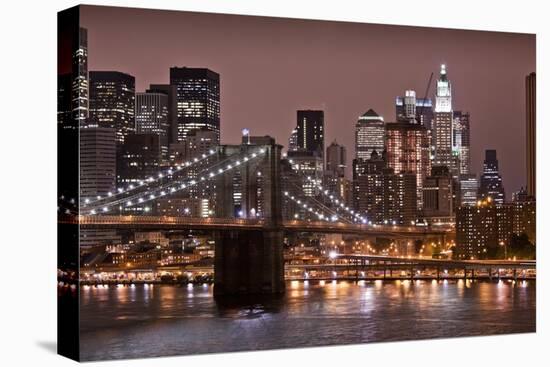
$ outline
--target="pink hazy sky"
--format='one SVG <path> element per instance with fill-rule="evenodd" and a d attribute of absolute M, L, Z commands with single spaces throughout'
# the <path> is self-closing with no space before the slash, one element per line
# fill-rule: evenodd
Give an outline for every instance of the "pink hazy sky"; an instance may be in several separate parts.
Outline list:
<path fill-rule="evenodd" d="M 221 81 L 221 143 L 234 143 L 240 141 L 241 128 L 248 127 L 253 135 L 271 135 L 286 148 L 289 134 L 296 124 L 296 109 L 321 109 L 325 110 L 326 146 L 335 139 L 348 149 L 348 167 L 354 155 L 354 126 L 359 115 L 372 108 L 389 121 L 395 121 L 394 97 L 404 94 L 404 89 L 415 89 L 419 97 L 423 96 L 431 72 L 437 77 L 441 63 L 446 63 L 453 90 L 453 109 L 471 112 L 471 171 L 480 174 L 485 149 L 496 149 L 507 195 L 525 185 L 525 76 L 535 70 L 535 35 L 366 24 L 358 23 L 228 15 L 124 8 L 81 6 L 81 25 L 88 29 L 89 70 L 114 70 L 128 73 L 136 77 L 136 91 L 142 91 L 152 83 L 168 83 L 170 66 L 206 67 L 219 73 Z M 428 96 L 433 99 L 435 91 L 433 83 Z"/>

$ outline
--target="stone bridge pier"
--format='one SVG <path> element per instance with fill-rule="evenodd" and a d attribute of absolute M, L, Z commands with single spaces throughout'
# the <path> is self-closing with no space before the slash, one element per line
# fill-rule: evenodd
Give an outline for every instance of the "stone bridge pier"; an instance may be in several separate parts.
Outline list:
<path fill-rule="evenodd" d="M 220 159 L 237 154 L 249 154 L 264 149 L 264 154 L 252 163 L 240 166 L 240 168 L 219 176 L 216 183 L 217 216 L 227 218 L 247 218 L 262 219 L 265 229 L 233 229 L 221 230 L 215 233 L 214 287 L 214 295 L 271 294 L 281 293 L 285 291 L 284 272 L 283 238 L 281 207 L 280 168 L 281 148 L 272 137 L 254 137 L 244 136 L 241 145 L 223 145 L 220 150 Z"/>

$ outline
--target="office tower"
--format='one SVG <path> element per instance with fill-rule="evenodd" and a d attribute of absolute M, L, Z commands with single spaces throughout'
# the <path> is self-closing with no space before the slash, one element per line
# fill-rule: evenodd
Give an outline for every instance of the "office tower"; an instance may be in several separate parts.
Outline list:
<path fill-rule="evenodd" d="M 400 96 L 396 97 L 396 121 L 408 121 L 414 123 L 420 123 L 425 126 L 429 130 L 431 130 L 433 115 L 433 111 L 432 100 L 428 98 L 417 98 L 414 90 L 405 90 L 405 96 Z"/>
<path fill-rule="evenodd" d="M 451 84 L 448 79 L 445 65 L 441 65 L 440 77 L 437 82 L 436 97 L 436 103 L 434 115 L 434 119 L 432 129 L 432 143 L 434 146 L 434 165 L 445 165 L 452 169 L 453 165 L 453 123 L 452 100 L 452 93 Z"/>
<path fill-rule="evenodd" d="M 380 155 L 385 148 L 385 126 L 383 117 L 379 116 L 373 109 L 370 109 L 361 116 L 360 116 L 356 124 L 355 135 L 355 150 L 356 152 L 355 157 L 358 159 L 369 159 L 373 151 L 377 151 Z"/>
<path fill-rule="evenodd" d="M 324 157 L 324 112 L 319 110 L 298 110 L 297 115 L 296 136 L 297 146 L 299 150 L 313 153 L 322 158 Z"/>
<path fill-rule="evenodd" d="M 526 155 L 527 179 L 527 194 L 532 197 L 536 197 L 536 73 L 532 71 L 526 78 L 526 129 L 527 145 L 526 143 L 527 151 Z"/>
<path fill-rule="evenodd" d="M 327 147 L 326 154 L 326 170 L 330 172 L 335 176 L 340 177 L 344 177 L 347 164 L 346 163 L 346 149 L 343 145 L 339 145 L 335 140 Z"/>
<path fill-rule="evenodd" d="M 89 119 L 87 125 L 91 126 L 115 128 L 116 132 L 116 139 L 118 146 L 122 145 L 128 135 L 135 133 L 135 77 L 121 72 L 113 71 L 92 71 L 89 73 L 90 83 Z"/>
<path fill-rule="evenodd" d="M 416 203 L 417 198 L 416 187 L 416 176 L 412 173 L 400 173 L 396 174 L 392 168 L 388 168 L 384 155 L 379 155 L 375 150 L 369 159 L 365 160 L 361 159 L 353 161 L 357 164 L 354 170 L 355 174 L 353 182 L 354 186 L 354 208 L 371 223 L 396 224 L 408 224 L 416 219 L 417 210 Z"/>
<path fill-rule="evenodd" d="M 70 46 L 66 48 L 70 53 L 70 67 L 68 66 L 58 74 L 58 123 L 64 128 L 75 128 L 79 126 L 85 126 L 86 119 L 88 118 L 89 98 L 88 64 L 87 45 L 87 29 L 80 27 L 74 38 L 70 42 Z M 69 55 L 64 59 L 69 59 Z"/>
<path fill-rule="evenodd" d="M 425 178 L 423 188 L 423 202 L 424 216 L 433 220 L 437 218 L 450 217 L 453 215 L 453 188 L 452 177 L 447 166 L 432 166 L 431 175 Z"/>
<path fill-rule="evenodd" d="M 217 136 L 217 144 L 219 144 L 220 138 L 220 77 L 218 73 L 205 68 L 172 67 L 170 70 L 170 84 L 176 87 L 177 112 L 177 141 L 179 142 L 186 138 L 191 131 L 202 130 L 214 131 Z"/>
<path fill-rule="evenodd" d="M 135 102 L 136 108 L 135 112 L 136 130 L 136 134 L 155 134 L 159 135 L 161 154 L 162 158 L 165 162 L 168 158 L 168 146 L 170 125 L 169 122 L 169 110 L 168 95 L 161 93 L 148 92 L 144 93 L 136 93 L 136 98 Z"/>
<path fill-rule="evenodd" d="M 396 174 L 403 173 L 412 173 L 416 175 L 417 201 L 417 208 L 421 211 L 423 195 L 422 191 L 424 178 L 429 175 L 431 171 L 430 148 L 428 133 L 427 129 L 423 125 L 417 124 L 411 124 L 407 122 L 386 123 L 386 145 L 387 165 L 394 170 Z"/>
<path fill-rule="evenodd" d="M 505 200 L 505 193 L 501 177 L 499 171 L 496 150 L 486 150 L 485 154 L 485 158 L 483 166 L 483 171 L 481 177 L 480 176 L 479 198 L 484 199 L 491 197 L 494 202 L 498 204 L 503 204 Z"/>
<path fill-rule="evenodd" d="M 73 64 L 72 97 L 73 104 L 72 107 L 73 118 L 78 122 L 78 126 L 84 126 L 88 117 L 89 101 L 88 59 L 88 53 L 87 48 L 88 44 L 87 39 L 87 29 L 80 27 L 79 30 L 79 38 L 78 47 L 73 55 Z"/>
<path fill-rule="evenodd" d="M 478 180 L 475 174 L 467 174 L 465 175 L 461 175 L 459 180 L 460 198 L 460 206 L 468 205 L 471 206 L 475 205 L 477 201 L 478 189 Z"/>
<path fill-rule="evenodd" d="M 80 131 L 80 197 L 82 201 L 88 200 L 93 200 L 98 196 L 105 196 L 110 192 L 114 192 L 116 181 L 116 158 L 115 135 L 115 130 L 111 128 L 82 128 Z"/>
<path fill-rule="evenodd" d="M 470 173 L 470 113 L 459 111 L 453 111 L 453 158 L 455 158 L 454 162 L 457 162 L 458 166 L 454 167 L 455 175 L 466 175 Z"/>
<path fill-rule="evenodd" d="M 293 129 L 290 135 L 288 145 L 288 151 L 296 151 L 298 150 L 297 133 L 297 128 Z"/>
<path fill-rule="evenodd" d="M 117 168 L 117 178 L 118 186 L 126 186 L 130 184 L 136 184 L 149 178 L 156 175 L 159 171 L 162 158 L 160 140 L 160 135 L 156 133 L 149 133 L 147 134 L 134 134 L 127 137 L 122 147 Z"/>
<path fill-rule="evenodd" d="M 176 87 L 172 85 L 168 84 L 151 84 L 145 93 L 162 93 L 166 95 L 168 100 L 168 122 L 169 126 L 168 135 L 168 144 L 177 143 L 177 98 Z"/>

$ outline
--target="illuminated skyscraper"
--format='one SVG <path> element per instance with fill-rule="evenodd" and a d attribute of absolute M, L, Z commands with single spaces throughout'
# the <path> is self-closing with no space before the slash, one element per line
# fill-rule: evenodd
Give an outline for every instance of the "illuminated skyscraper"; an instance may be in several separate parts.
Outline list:
<path fill-rule="evenodd" d="M 288 151 L 296 151 L 298 150 L 297 135 L 297 128 L 293 129 L 289 138 L 288 149 Z"/>
<path fill-rule="evenodd" d="M 396 174 L 403 173 L 412 173 L 416 175 L 417 203 L 418 210 L 422 209 L 423 193 L 422 189 L 423 187 L 424 177 L 428 176 L 431 172 L 430 151 L 428 132 L 424 126 L 419 124 L 412 124 L 408 122 L 386 123 L 386 143 L 387 165 L 394 170 Z"/>
<path fill-rule="evenodd" d="M 446 66 L 441 64 L 440 78 L 437 82 L 436 97 L 436 102 L 432 132 L 432 143 L 434 146 L 434 165 L 445 165 L 452 170 L 453 164 L 453 123 L 452 100 L 452 91 L 451 84 L 447 77 Z"/>
<path fill-rule="evenodd" d="M 536 195 L 536 74 L 533 72 L 526 77 L 526 129 L 527 145 L 526 143 L 527 151 L 526 155 L 527 179 L 527 195 L 534 198 Z"/>
<path fill-rule="evenodd" d="M 88 117 L 89 101 L 88 59 L 87 44 L 87 30 L 81 27 L 79 30 L 79 40 L 78 47 L 73 55 L 73 74 L 74 72 L 72 83 L 72 110 L 73 118 L 79 122 L 78 126 L 84 126 Z"/>
<path fill-rule="evenodd" d="M 202 68 L 172 67 L 170 70 L 170 84 L 176 87 L 177 111 L 177 141 L 182 141 L 190 132 L 198 130 L 207 130 L 216 132 L 217 136 L 217 142 L 219 145 L 220 133 L 220 78 L 219 74 L 208 69 Z"/>
<path fill-rule="evenodd" d="M 116 131 L 116 140 L 119 146 L 123 144 L 126 136 L 135 133 L 135 78 L 131 75 L 116 71 L 92 71 L 89 73 L 90 79 L 90 99 L 89 118 L 88 125 L 93 126 L 114 128 Z"/>
<path fill-rule="evenodd" d="M 373 109 L 370 109 L 361 116 L 360 116 L 356 124 L 355 135 L 355 144 L 356 158 L 365 160 L 369 159 L 373 150 L 374 150 L 381 154 L 385 147 L 385 126 L 383 117 L 379 116 Z"/>
<path fill-rule="evenodd" d="M 459 189 L 460 187 L 460 206 L 468 205 L 472 206 L 476 204 L 479 186 L 478 180 L 475 174 L 468 174 L 462 175 L 460 177 Z"/>
<path fill-rule="evenodd" d="M 135 113 L 136 127 L 136 134 L 155 134 L 159 135 L 159 146 L 161 150 L 161 156 L 163 160 L 168 160 L 168 139 L 170 126 L 168 118 L 169 118 L 169 110 L 168 95 L 161 93 L 145 92 L 147 93 L 136 93 L 136 109 Z"/>
<path fill-rule="evenodd" d="M 322 158 L 324 157 L 324 112 L 320 110 L 299 110 L 297 113 L 296 138 L 298 150 L 310 152 Z"/>
<path fill-rule="evenodd" d="M 486 150 L 485 158 L 483 166 L 483 172 L 480 179 L 479 198 L 484 199 L 491 197 L 496 204 L 504 204 L 505 198 L 505 192 L 499 172 L 496 150 Z"/>
<path fill-rule="evenodd" d="M 416 98 L 416 92 L 412 90 L 405 91 L 405 96 L 401 97 L 396 97 L 396 117 L 397 121 L 401 121 L 418 122 L 425 126 L 429 130 L 431 129 L 433 117 L 433 108 L 431 99 Z"/>
<path fill-rule="evenodd" d="M 450 167 L 455 169 L 455 175 L 466 175 L 470 173 L 470 114 L 459 111 L 453 111 L 453 153 L 454 161 L 459 165 L 456 167 Z"/>

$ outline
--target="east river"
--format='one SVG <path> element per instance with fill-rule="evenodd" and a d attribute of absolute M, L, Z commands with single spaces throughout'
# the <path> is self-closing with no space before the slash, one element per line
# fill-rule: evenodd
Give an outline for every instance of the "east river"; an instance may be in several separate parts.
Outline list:
<path fill-rule="evenodd" d="M 535 306 L 536 302 L 536 282 L 519 280 L 516 284 L 510 281 L 493 282 L 454 280 L 455 281 L 417 281 L 325 282 L 288 282 L 285 295 L 276 299 L 244 298 L 219 301 L 214 299 L 212 285 L 147 285 L 98 287 L 86 286 L 80 289 L 81 331 L 81 359 L 87 360 L 130 358 L 282 348 L 468 336 L 534 332 L 536 328 Z"/>

